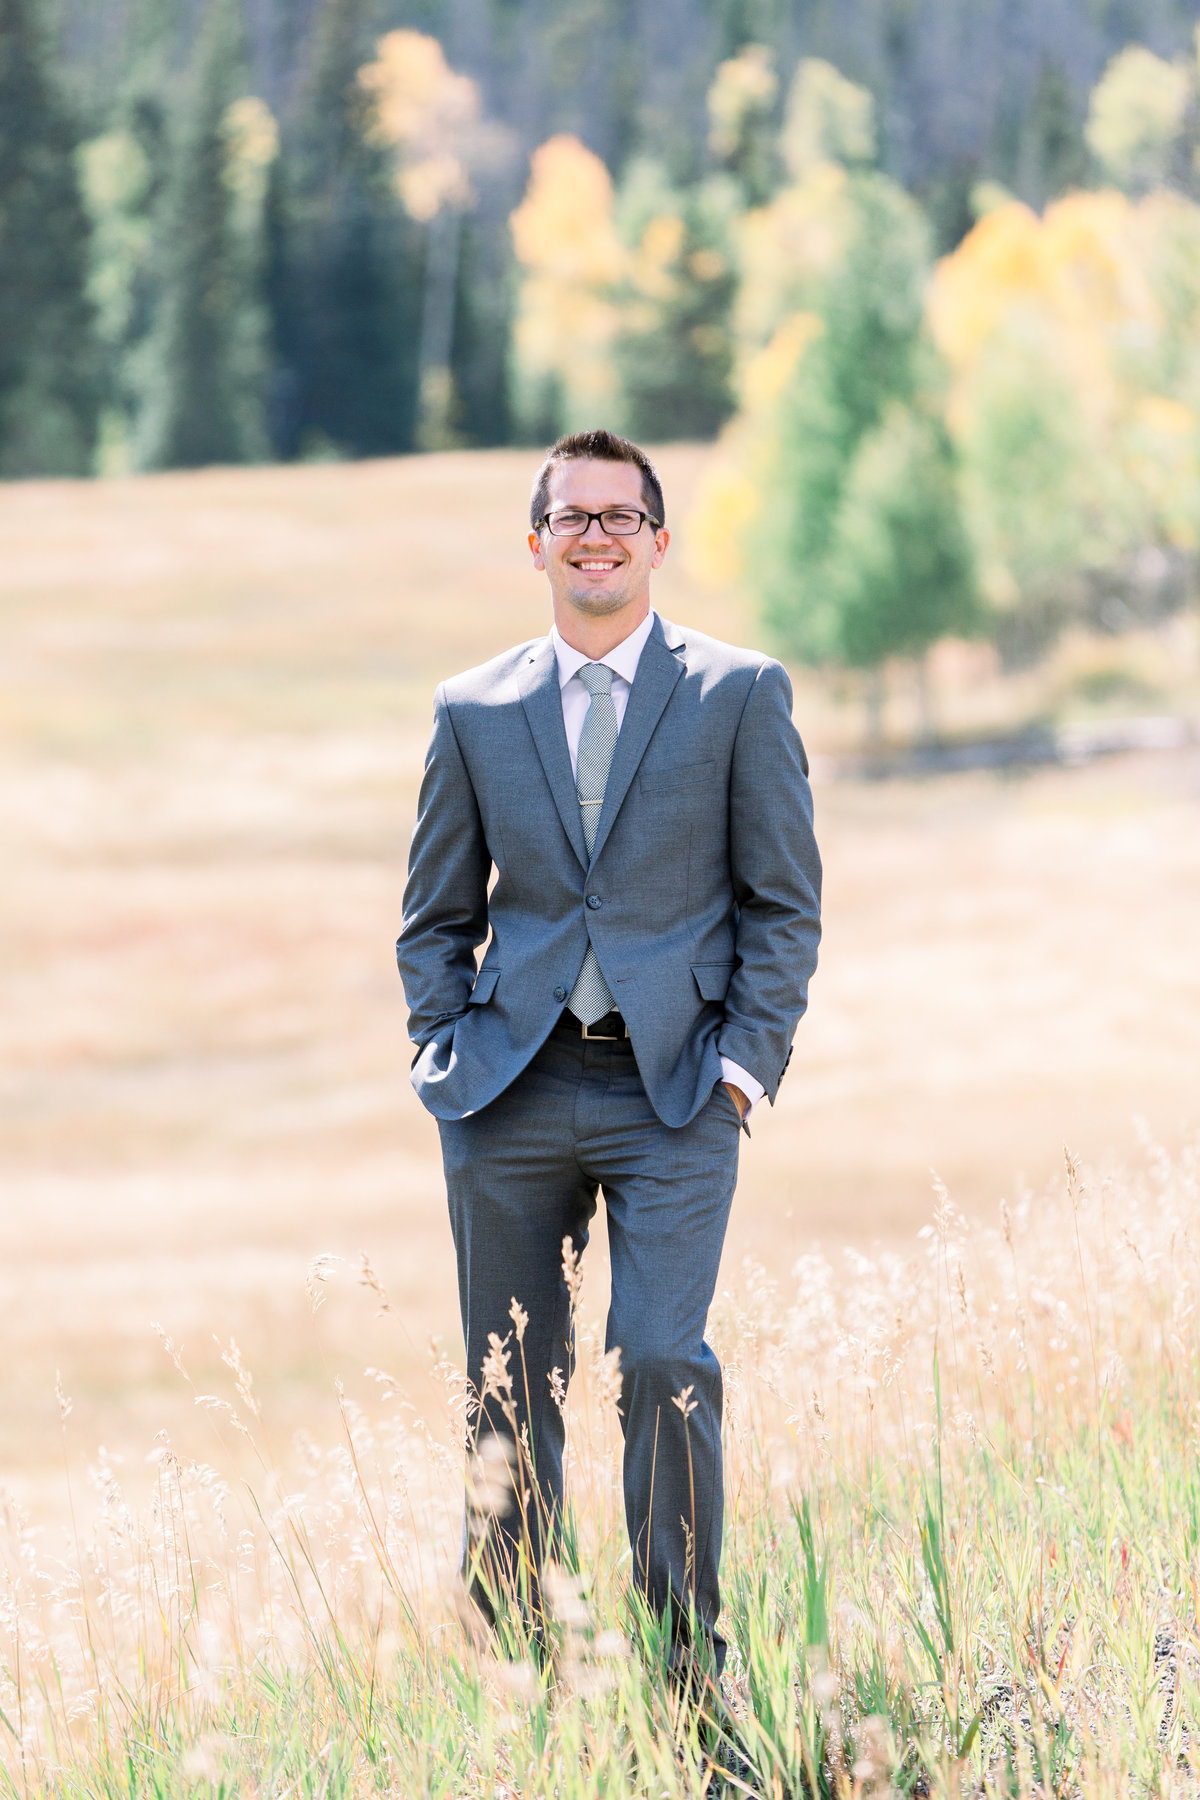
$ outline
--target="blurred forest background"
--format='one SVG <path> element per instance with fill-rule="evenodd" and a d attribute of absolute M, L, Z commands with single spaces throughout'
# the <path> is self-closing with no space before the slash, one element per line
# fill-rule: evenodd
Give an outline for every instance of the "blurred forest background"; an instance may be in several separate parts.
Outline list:
<path fill-rule="evenodd" d="M 869 673 L 947 637 L 989 637 L 1010 668 L 1032 660 L 1073 620 L 1110 633 L 1190 610 L 1200 521 L 1200 85 L 1194 0 L 886 0 L 854 7 L 813 0 L 66 0 L 0 0 L 0 476 L 75 475 L 543 443 L 561 430 L 601 422 L 653 441 L 721 439 L 699 501 L 690 554 L 697 571 L 752 594 L 792 660 Z"/>

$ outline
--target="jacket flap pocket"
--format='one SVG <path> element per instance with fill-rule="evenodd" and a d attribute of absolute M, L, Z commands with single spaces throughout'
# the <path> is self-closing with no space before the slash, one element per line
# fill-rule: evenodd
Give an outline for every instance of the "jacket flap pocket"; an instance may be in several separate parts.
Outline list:
<path fill-rule="evenodd" d="M 691 964 L 693 974 L 701 996 L 704 1000 L 720 1002 L 724 1000 L 731 980 L 735 964 L 730 962 Z"/>
<path fill-rule="evenodd" d="M 474 986 L 468 1000 L 468 1005 L 478 1005 L 487 1003 L 491 998 L 497 982 L 500 971 L 498 968 L 480 969 L 477 975 Z"/>
<path fill-rule="evenodd" d="M 718 766 L 713 758 L 700 761 L 642 770 L 640 778 L 640 786 L 644 791 L 657 793 L 670 791 L 689 786 L 712 779 Z"/>

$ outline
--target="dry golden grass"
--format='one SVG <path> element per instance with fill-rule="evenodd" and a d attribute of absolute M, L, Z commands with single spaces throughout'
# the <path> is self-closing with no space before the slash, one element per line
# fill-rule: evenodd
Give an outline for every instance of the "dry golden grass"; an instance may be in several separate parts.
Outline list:
<path fill-rule="evenodd" d="M 96 1800 L 102 1796 L 475 1800 L 713 1800 L 736 1793 L 842 1800 L 1194 1799 L 1200 1790 L 1199 1370 L 1194 1328 L 1200 1159 L 1150 1146 L 1134 1174 L 1091 1184 L 1073 1162 L 1045 1195 L 999 1208 L 996 1225 L 972 1227 L 939 1192 L 932 1221 L 904 1254 L 803 1256 L 787 1271 L 748 1264 L 715 1309 L 711 1332 L 726 1369 L 727 1518 L 723 1619 L 730 1646 L 722 1693 L 683 1710 L 665 1666 L 665 1633 L 630 1606 L 612 1359 L 588 1321 L 567 1413 L 568 1545 L 544 1584 L 550 1612 L 536 1661 L 526 1628 L 505 1608 L 497 1635 L 473 1629 L 452 1571 L 461 1485 L 462 1381 L 450 1367 L 441 1405 L 425 1419 L 383 1378 L 363 1406 L 342 1402 L 340 1441 L 321 1447 L 305 1432 L 279 1456 L 272 1407 L 259 1404 L 250 1370 L 230 1351 L 217 1396 L 198 1396 L 222 1443 L 202 1461 L 159 1439 L 147 1504 L 129 1507 L 129 1484 L 103 1455 L 67 1539 L 29 1527 L 12 1506 L 0 1522 L 0 1793 L 24 1800 Z M 722 1716 L 742 1744 L 750 1786 L 712 1778 L 712 1728 Z M 493 1458 L 471 1489 L 474 1528 L 507 1497 Z M 490 1361 L 500 1403 L 521 1365 L 511 1337 Z M 181 1390 L 191 1386 L 184 1360 L 166 1344 Z M 231 1481 L 238 1444 L 248 1481 Z M 318 1300 L 333 1270 L 313 1275 Z"/>
<path fill-rule="evenodd" d="M 0 491 L 1 827 L 6 843 L 0 1021 L 0 1294 L 7 1346 L 0 1373 L 0 1458 L 19 1494 L 52 1511 L 61 1497 L 54 1370 L 73 1396 L 75 1440 L 141 1460 L 160 1425 L 199 1453 L 203 1429 L 149 1326 L 155 1318 L 180 1342 L 201 1388 L 216 1380 L 215 1334 L 241 1342 L 280 1435 L 302 1422 L 325 1438 L 336 1430 L 329 1376 L 361 1386 L 364 1363 L 392 1367 L 420 1398 L 431 1333 L 456 1348 L 457 1324 L 434 1127 L 408 1091 L 403 1002 L 391 952 L 434 681 L 545 627 L 544 589 L 526 565 L 521 526 L 531 458 L 508 452 L 352 466 L 206 473 L 87 485 L 29 484 Z M 1005 780 L 976 776 L 864 788 L 818 782 L 819 831 L 828 866 L 827 942 L 781 1104 L 756 1116 L 726 1255 L 731 1271 L 750 1253 L 784 1268 L 811 1242 L 906 1241 L 929 1211 L 931 1164 L 969 1215 L 1056 1173 L 1064 1138 L 1099 1163 L 1130 1153 L 1138 1114 L 1172 1147 L 1200 1111 L 1200 757 L 1194 751 Z M 351 1273 L 366 1249 L 386 1283 L 396 1312 L 370 1326 L 342 1283 L 312 1321 L 303 1276 L 314 1253 L 335 1252 Z M 673 555 L 657 593 L 664 614 L 742 642 L 759 635 L 733 599 L 698 588 Z M 955 719 L 1007 704 L 984 659 L 947 658 L 945 707 Z M 797 684 L 797 719 L 817 750 L 847 742 L 856 720 L 808 678 Z M 661 457 L 674 517 L 682 520 L 704 453 L 679 447 Z M 469 535 L 452 523 L 465 500 L 478 521 Z"/>

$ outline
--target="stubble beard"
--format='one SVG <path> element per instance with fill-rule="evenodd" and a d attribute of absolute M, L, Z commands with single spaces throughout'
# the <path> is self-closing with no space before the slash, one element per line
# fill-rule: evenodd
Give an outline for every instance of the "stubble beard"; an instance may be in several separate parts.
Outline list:
<path fill-rule="evenodd" d="M 599 590 L 591 586 L 568 586 L 566 596 L 572 606 L 583 615 L 594 618 L 608 617 L 620 611 L 629 604 L 632 597 L 629 580 L 624 580 L 617 589 Z"/>

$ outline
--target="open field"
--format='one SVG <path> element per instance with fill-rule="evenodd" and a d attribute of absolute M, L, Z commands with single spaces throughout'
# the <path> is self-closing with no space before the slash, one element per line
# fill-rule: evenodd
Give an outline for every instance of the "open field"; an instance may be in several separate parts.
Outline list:
<path fill-rule="evenodd" d="M 408 833 L 435 679 L 544 628 L 544 592 L 527 568 L 520 524 L 531 459 L 508 452 L 377 464 L 208 473 L 76 486 L 33 484 L 0 490 L 0 671 L 3 971 L 0 1016 L 0 1307 L 0 1458 L 9 1486 L 37 1511 L 57 1512 L 62 1489 L 55 1370 L 73 1399 L 72 1441 L 125 1456 L 135 1489 L 159 1427 L 200 1455 L 207 1431 L 149 1326 L 160 1320 L 205 1388 L 223 1378 L 212 1336 L 241 1344 L 282 1443 L 302 1423 L 325 1442 L 337 1432 L 331 1377 L 362 1394 L 365 1364 L 394 1371 L 423 1405 L 431 1334 L 455 1351 L 457 1329 L 434 1128 L 409 1093 L 402 999 L 392 959 Z M 907 1245 L 931 1208 L 931 1165 L 972 1217 L 1057 1177 L 1064 1140 L 1100 1167 L 1135 1151 L 1138 1115 L 1173 1149 L 1200 1116 L 1200 753 L 1192 751 L 1005 780 L 977 775 L 867 788 L 818 782 L 818 829 L 828 865 L 827 934 L 807 1020 L 777 1109 L 756 1116 L 726 1258 L 732 1280 L 747 1255 L 785 1271 L 812 1242 Z M 674 554 L 661 575 L 661 611 L 742 642 L 758 635 L 733 599 L 701 588 Z M 856 720 L 807 679 L 797 683 L 797 718 L 817 751 L 849 742 Z M 976 652 L 963 653 L 943 702 L 953 720 L 1004 710 Z M 662 455 L 669 499 L 682 520 L 703 453 L 681 447 Z M 348 1259 L 315 1321 L 305 1294 L 305 1270 L 321 1251 Z M 394 1308 L 376 1320 L 352 1282 L 367 1250 Z M 1172 651 L 1148 645 L 1147 658 L 1195 656 L 1186 632 Z M 587 1292 L 603 1288 L 597 1243 Z"/>
<path fill-rule="evenodd" d="M 1052 1192 L 1002 1208 L 997 1227 L 971 1226 L 942 1193 L 917 1254 L 806 1256 L 788 1273 L 748 1268 L 716 1306 L 711 1330 L 726 1371 L 725 1679 L 683 1710 L 665 1668 L 663 1634 L 630 1607 L 612 1372 L 600 1332 L 583 1322 L 580 1371 L 568 1406 L 567 1489 L 575 1498 L 564 1566 L 546 1572 L 548 1616 L 538 1652 L 510 1612 L 494 1640 L 472 1623 L 449 1571 L 460 1475 L 461 1394 L 452 1380 L 429 1421 L 383 1381 L 364 1407 L 344 1404 L 341 1442 L 272 1450 L 276 1419 L 234 1356 L 216 1419 L 226 1447 L 201 1462 L 159 1440 L 148 1505 L 130 1510 L 123 1473 L 101 1457 L 85 1520 L 66 1541 L 26 1528 L 8 1507 L 0 1534 L 0 1792 L 24 1800 L 319 1800 L 728 1800 L 735 1795 L 848 1800 L 1017 1800 L 1025 1795 L 1193 1800 L 1200 1788 L 1200 1375 L 1194 1330 L 1200 1161 L 1151 1149 L 1133 1176 L 1090 1185 L 1073 1165 Z M 504 1499 L 494 1466 L 474 1489 L 473 1532 Z M 736 1741 L 735 1780 L 713 1774 L 717 1732 Z M 491 1374 L 501 1401 L 521 1367 L 511 1344 Z M 235 1481 L 229 1441 L 242 1442 L 247 1482 Z"/>

